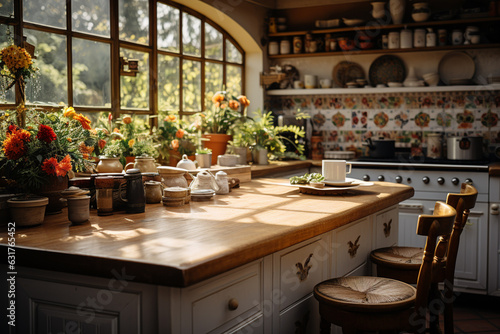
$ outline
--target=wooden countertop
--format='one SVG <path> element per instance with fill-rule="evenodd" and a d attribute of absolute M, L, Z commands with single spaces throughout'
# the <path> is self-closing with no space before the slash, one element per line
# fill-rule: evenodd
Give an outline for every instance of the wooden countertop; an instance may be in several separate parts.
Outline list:
<path fill-rule="evenodd" d="M 244 184 L 227 195 L 217 195 L 211 201 L 193 202 L 182 207 L 165 207 L 161 204 L 147 205 L 145 213 L 137 214 L 116 213 L 106 217 L 96 215 L 96 211 L 92 209 L 90 222 L 77 226 L 70 226 L 66 212 L 48 217 L 41 226 L 28 228 L 16 228 L 16 266 L 21 266 L 103 277 L 112 277 L 112 269 L 134 276 L 134 281 L 170 286 L 188 286 L 293 245 L 389 207 L 413 196 L 413 188 L 403 185 L 377 181 L 373 186 L 356 188 L 344 195 L 334 196 L 319 196 L 300 194 L 298 188 L 276 184 L 289 182 L 284 179 L 259 179 Z M 0 245 L 6 246 L 8 235 L 4 231 L 0 236 Z M 1 261 L 5 262 L 8 256 L 3 256 Z"/>

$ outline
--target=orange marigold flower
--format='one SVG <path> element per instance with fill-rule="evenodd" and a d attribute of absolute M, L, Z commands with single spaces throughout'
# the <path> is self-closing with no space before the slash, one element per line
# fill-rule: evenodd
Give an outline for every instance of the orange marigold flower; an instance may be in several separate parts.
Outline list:
<path fill-rule="evenodd" d="M 83 159 L 89 159 L 90 155 L 89 157 L 89 154 L 85 153 L 83 154 L 82 155 Z"/>
<path fill-rule="evenodd" d="M 129 124 L 133 121 L 132 120 L 131 116 L 129 116 L 127 115 L 123 117 L 122 120 L 124 124 Z"/>
<path fill-rule="evenodd" d="M 113 132 L 116 133 L 120 133 L 120 130 L 118 128 L 114 128 Z"/>
<path fill-rule="evenodd" d="M 68 137 L 69 138 L 66 138 L 68 142 L 72 142 L 72 139 Z"/>
<path fill-rule="evenodd" d="M 175 122 L 176 120 L 176 116 L 174 115 L 167 115 L 164 120 L 166 122 Z"/>
<path fill-rule="evenodd" d="M 177 150 L 179 147 L 179 140 L 175 139 L 171 141 L 172 148 L 175 150 Z"/>
<path fill-rule="evenodd" d="M 102 139 L 99 139 L 98 144 L 99 149 L 102 149 L 100 150 L 104 149 L 105 145 L 106 145 L 106 141 Z"/>
<path fill-rule="evenodd" d="M 42 162 L 42 169 L 46 174 L 51 175 L 56 175 L 56 170 L 58 166 L 57 158 L 53 157 L 52 158 L 46 159 Z"/>
<path fill-rule="evenodd" d="M 221 109 L 226 109 L 227 108 L 227 104 L 225 103 L 221 103 L 220 106 Z"/>
<path fill-rule="evenodd" d="M 128 142 L 128 146 L 131 147 L 133 147 L 135 143 L 135 139 L 130 139 Z"/>
<path fill-rule="evenodd" d="M 40 124 L 38 133 L 37 134 L 36 138 L 48 144 L 55 140 L 57 136 L 54 131 L 51 127 L 43 124 Z"/>
<path fill-rule="evenodd" d="M 90 125 L 91 121 L 85 116 L 81 114 L 77 114 L 72 118 L 74 119 L 78 121 L 79 121 L 83 128 L 87 130 L 91 130 L 91 126 Z"/>
<path fill-rule="evenodd" d="M 73 107 L 65 107 L 63 110 L 63 116 L 70 118 L 73 118 L 76 114 L 76 113 Z"/>
<path fill-rule="evenodd" d="M 66 155 L 59 163 L 56 167 L 56 175 L 64 177 L 72 168 L 71 161 L 71 159 L 69 155 Z"/>
<path fill-rule="evenodd" d="M 79 150 L 82 154 L 86 154 L 85 153 L 89 154 L 93 152 L 94 148 L 93 146 L 88 146 L 83 142 L 82 141 L 79 145 Z"/>
<path fill-rule="evenodd" d="M 26 154 L 27 148 L 25 144 L 30 141 L 31 134 L 28 131 L 21 129 L 14 125 L 10 126 L 7 132 L 7 136 L 3 143 L 3 150 L 8 159 L 15 160 L 20 158 Z"/>
<path fill-rule="evenodd" d="M 177 138 L 182 139 L 185 133 L 186 132 L 182 129 L 178 129 L 175 135 Z"/>
<path fill-rule="evenodd" d="M 250 102 L 246 96 L 242 95 L 240 95 L 239 97 L 238 95 L 238 100 L 242 106 L 247 107 L 249 106 Z"/>
<path fill-rule="evenodd" d="M 218 103 L 222 102 L 225 98 L 224 94 L 221 92 L 216 92 L 212 98 L 213 103 Z"/>
<path fill-rule="evenodd" d="M 234 100 L 230 100 L 229 103 L 229 107 L 233 110 L 238 110 L 240 105 L 238 101 Z"/>

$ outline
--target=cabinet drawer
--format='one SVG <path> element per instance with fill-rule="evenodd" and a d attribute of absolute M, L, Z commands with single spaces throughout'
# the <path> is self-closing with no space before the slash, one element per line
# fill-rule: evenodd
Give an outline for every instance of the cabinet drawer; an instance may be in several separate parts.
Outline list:
<path fill-rule="evenodd" d="M 209 283 L 189 291 L 188 299 L 191 299 L 192 325 L 192 333 L 207 333 L 212 331 L 232 320 L 239 318 L 235 322 L 240 322 L 260 311 L 262 299 L 262 283 L 261 278 L 260 263 L 259 263 L 214 280 Z"/>
<path fill-rule="evenodd" d="M 326 246 L 320 239 L 308 244 L 302 244 L 297 247 L 292 247 L 275 255 L 275 263 L 279 262 L 279 272 L 276 274 L 279 279 L 278 288 L 282 296 L 280 299 L 280 310 L 281 310 L 301 298 L 312 292 L 315 285 L 322 281 L 327 267 L 327 253 Z"/>
<path fill-rule="evenodd" d="M 350 224 L 341 230 L 335 232 L 333 247 L 336 261 L 333 264 L 334 272 L 334 276 L 343 276 L 358 267 L 362 264 L 367 261 L 368 255 L 372 248 L 372 235 L 371 222 L 370 218 L 366 218 Z"/>
<path fill-rule="evenodd" d="M 380 213 L 375 216 L 374 227 L 374 243 L 373 248 L 375 249 L 384 247 L 388 247 L 396 245 L 398 241 L 398 207 L 394 206 L 388 210 Z"/>
<path fill-rule="evenodd" d="M 317 301 L 311 293 L 310 295 L 281 313 L 279 317 L 279 329 L 278 333 L 286 334 L 293 333 L 320 333 L 319 325 L 320 323 L 319 307 Z"/>

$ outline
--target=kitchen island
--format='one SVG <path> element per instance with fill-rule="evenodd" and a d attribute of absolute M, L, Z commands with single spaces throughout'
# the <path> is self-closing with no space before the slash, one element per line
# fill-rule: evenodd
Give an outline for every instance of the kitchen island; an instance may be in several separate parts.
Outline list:
<path fill-rule="evenodd" d="M 284 185 L 286 179 L 259 179 L 244 184 L 227 195 L 217 195 L 213 200 L 194 202 L 179 208 L 165 207 L 160 204 L 147 205 L 145 213 L 137 214 L 116 213 L 111 216 L 101 217 L 92 212 L 90 222 L 77 226 L 70 226 L 65 213 L 47 217 L 42 226 L 16 230 L 16 255 L 18 324 L 34 328 L 49 323 L 71 323 L 112 329 L 119 333 L 156 332 L 189 333 L 237 331 L 243 328 L 259 329 L 255 332 L 284 332 L 296 325 L 296 321 L 287 318 L 313 306 L 312 285 L 331 276 L 368 272 L 366 257 L 371 249 L 397 242 L 397 204 L 413 195 L 412 187 L 384 182 L 351 190 L 338 196 L 317 196 L 301 194 L 297 188 Z M 0 236 L 1 248 L 6 249 L 8 235 L 4 231 Z M 4 250 L 2 275 L 8 272 L 6 265 L 7 254 Z M 312 320 L 301 325 L 316 328 L 317 324 Z M 102 302 L 92 307 L 89 296 Z M 311 320 L 316 318 L 316 310 L 311 310 Z M 391 223 L 396 232 L 390 233 Z"/>

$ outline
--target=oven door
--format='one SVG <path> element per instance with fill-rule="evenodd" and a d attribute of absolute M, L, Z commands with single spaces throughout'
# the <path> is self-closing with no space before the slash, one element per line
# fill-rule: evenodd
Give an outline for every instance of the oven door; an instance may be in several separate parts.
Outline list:
<path fill-rule="evenodd" d="M 459 250 L 457 258 L 455 274 L 455 287 L 465 290 L 471 289 L 478 290 L 485 290 L 487 286 L 487 272 L 488 216 L 487 212 L 488 206 L 486 203 L 476 203 L 476 206 L 471 210 L 468 221 L 461 235 Z M 400 246 L 425 247 L 425 237 L 416 234 L 416 222 L 420 214 L 432 214 L 434 207 L 435 201 L 411 199 L 400 203 L 399 208 L 399 229 L 398 242 Z"/>

